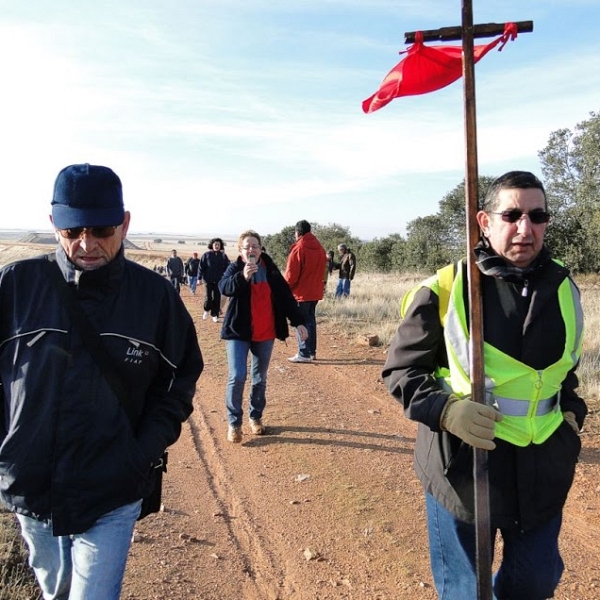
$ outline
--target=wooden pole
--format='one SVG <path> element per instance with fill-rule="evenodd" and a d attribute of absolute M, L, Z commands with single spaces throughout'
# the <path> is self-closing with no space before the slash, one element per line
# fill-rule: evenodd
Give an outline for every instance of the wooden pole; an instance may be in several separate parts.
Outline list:
<path fill-rule="evenodd" d="M 472 401 L 485 403 L 484 349 L 483 342 L 483 311 L 481 295 L 481 275 L 475 261 L 474 249 L 481 237 L 476 219 L 478 208 L 478 173 L 475 84 L 473 39 L 474 35 L 472 4 L 471 0 L 463 0 L 462 15 L 463 72 L 464 88 L 464 115 L 466 158 L 465 195 L 466 202 L 468 291 L 470 324 L 470 372 L 472 391 Z M 492 600 L 492 581 L 491 577 L 492 547 L 489 497 L 488 452 L 474 447 L 474 461 L 473 472 L 474 476 L 476 563 L 478 595 L 478 600 Z"/>

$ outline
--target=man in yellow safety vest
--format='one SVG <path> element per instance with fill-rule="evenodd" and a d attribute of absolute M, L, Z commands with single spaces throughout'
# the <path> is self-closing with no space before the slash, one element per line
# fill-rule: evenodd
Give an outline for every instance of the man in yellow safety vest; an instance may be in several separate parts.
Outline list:
<path fill-rule="evenodd" d="M 544 186 L 531 172 L 513 171 L 498 177 L 491 185 L 476 218 L 483 236 L 475 251 L 481 275 L 486 405 L 470 401 L 469 335 L 466 266 L 464 261 L 441 270 L 409 293 L 403 301 L 403 319 L 392 342 L 382 374 L 391 394 L 403 404 L 405 415 L 419 423 L 415 452 L 415 469 L 425 489 L 432 572 L 440 600 L 468 600 L 477 598 L 474 514 L 473 447 L 488 450 L 492 536 L 499 530 L 503 539 L 503 557 L 493 582 L 495 599 L 538 600 L 552 597 L 564 569 L 558 546 L 563 507 L 574 477 L 575 467 L 581 447 L 579 432 L 588 409 L 576 392 L 578 381 L 575 372 L 581 353 L 583 322 L 579 293 L 566 268 L 544 247 L 544 235 L 550 218 Z"/>

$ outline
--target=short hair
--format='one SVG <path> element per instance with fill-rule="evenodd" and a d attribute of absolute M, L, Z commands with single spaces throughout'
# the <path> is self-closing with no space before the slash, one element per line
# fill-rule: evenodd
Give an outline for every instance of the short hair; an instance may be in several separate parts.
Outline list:
<path fill-rule="evenodd" d="M 347 250 L 347 245 L 343 243 L 342 243 L 337 246 L 338 251 L 339 250 Z"/>
<path fill-rule="evenodd" d="M 545 190 L 542 183 L 533 173 L 526 171 L 510 171 L 498 177 L 492 182 L 487 191 L 481 209 L 486 212 L 494 211 L 498 207 L 499 199 L 499 192 L 505 189 L 537 189 L 541 190 L 544 196 L 544 201 L 547 209 L 547 199 Z"/>
<path fill-rule="evenodd" d="M 238 247 L 241 248 L 242 246 L 243 240 L 248 237 L 253 237 L 257 239 L 258 243 L 262 250 L 262 243 L 260 235 L 255 231 L 253 230 L 246 230 L 239 235 L 238 242 Z"/>
<path fill-rule="evenodd" d="M 296 223 L 295 227 L 295 231 L 301 236 L 307 234 L 305 233 L 311 232 L 311 226 L 309 222 L 305 220 L 301 220 Z"/>

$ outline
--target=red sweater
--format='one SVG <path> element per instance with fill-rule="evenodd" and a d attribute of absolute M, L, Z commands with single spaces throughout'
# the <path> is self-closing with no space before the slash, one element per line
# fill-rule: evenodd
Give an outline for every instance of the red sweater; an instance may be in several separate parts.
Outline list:
<path fill-rule="evenodd" d="M 290 287 L 295 298 L 298 302 L 309 301 L 317 301 L 323 298 L 327 258 L 325 250 L 313 233 L 309 232 L 301 236 L 291 248 L 288 258 L 284 276 Z"/>

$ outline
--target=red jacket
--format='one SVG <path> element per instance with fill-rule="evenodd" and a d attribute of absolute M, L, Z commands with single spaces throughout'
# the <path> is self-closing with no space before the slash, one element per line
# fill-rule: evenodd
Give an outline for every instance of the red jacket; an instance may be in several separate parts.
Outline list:
<path fill-rule="evenodd" d="M 324 290 L 325 274 L 327 267 L 327 258 L 325 250 L 318 240 L 311 232 L 307 232 L 292 246 L 288 258 L 284 276 L 290 287 L 295 298 L 298 302 L 311 301 L 317 301 L 323 298 Z"/>

